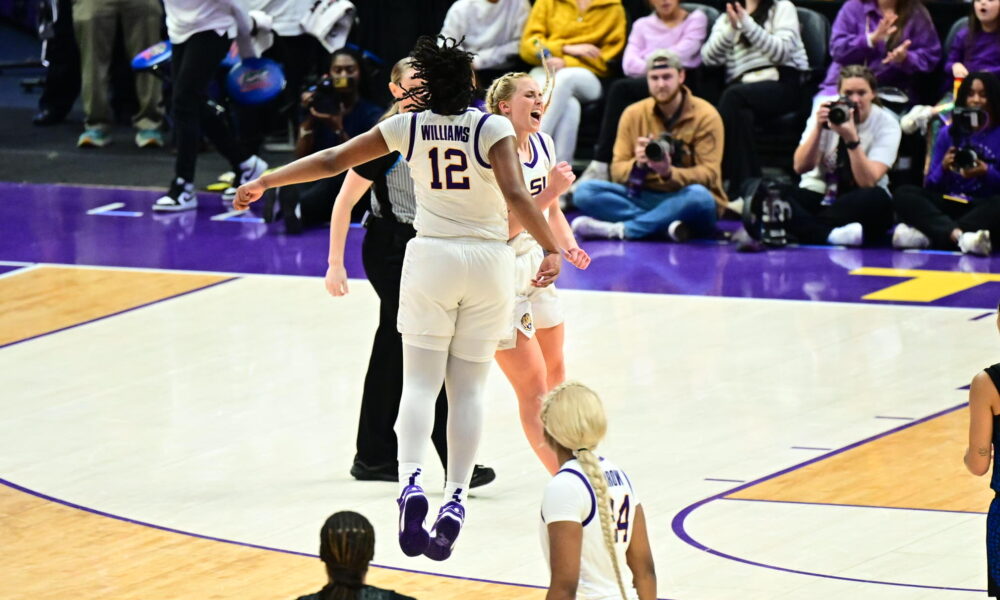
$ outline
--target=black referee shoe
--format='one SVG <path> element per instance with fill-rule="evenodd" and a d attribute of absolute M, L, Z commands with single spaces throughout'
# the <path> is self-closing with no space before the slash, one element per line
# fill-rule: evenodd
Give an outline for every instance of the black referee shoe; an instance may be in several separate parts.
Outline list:
<path fill-rule="evenodd" d="M 359 460 L 355 460 L 350 470 L 350 474 L 359 481 L 387 481 L 394 482 L 398 481 L 398 473 L 395 462 L 374 466 L 370 466 Z M 470 482 L 470 488 L 477 488 L 488 484 L 495 480 L 496 476 L 494 469 L 481 465 L 475 465 Z"/>

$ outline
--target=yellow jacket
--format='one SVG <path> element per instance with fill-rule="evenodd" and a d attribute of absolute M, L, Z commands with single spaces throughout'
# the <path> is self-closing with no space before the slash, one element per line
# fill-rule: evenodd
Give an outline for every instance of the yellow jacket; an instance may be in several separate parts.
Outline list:
<path fill-rule="evenodd" d="M 519 50 L 521 58 L 533 65 L 541 65 L 537 49 L 534 43 L 535 38 L 556 57 L 562 58 L 568 67 L 584 67 L 601 77 L 608 75 L 608 62 L 621 54 L 626 43 L 626 15 L 620 0 L 594 0 L 584 13 L 580 13 L 576 0 L 536 0 L 524 29 Z M 562 50 L 566 44 L 591 43 L 600 49 L 602 55 L 598 59 L 583 58 L 567 55 Z"/>

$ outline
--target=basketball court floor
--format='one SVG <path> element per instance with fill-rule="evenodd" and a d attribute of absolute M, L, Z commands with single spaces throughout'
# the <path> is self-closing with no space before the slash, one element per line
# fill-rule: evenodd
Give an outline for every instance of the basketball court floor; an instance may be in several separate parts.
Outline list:
<path fill-rule="evenodd" d="M 446 563 L 403 557 L 395 542 L 395 483 L 356 482 L 349 475 L 361 389 L 377 315 L 377 300 L 360 267 L 361 229 L 352 230 L 348 246 L 349 296 L 331 299 L 324 290 L 326 230 L 289 238 L 250 215 L 227 214 L 212 194 L 203 194 L 198 213 L 153 216 L 151 190 L 0 184 L 0 452 L 0 598 L 291 598 L 320 589 L 326 577 L 317 555 L 319 527 L 332 511 L 356 509 L 375 523 L 378 544 L 369 581 L 420 598 L 542 599 L 548 576 L 539 543 L 539 505 L 547 475 L 522 438 L 513 391 L 496 367 L 489 378 L 487 421 L 479 462 L 497 469 L 497 481 L 475 491 L 455 555 Z M 1000 262 L 939 252 L 797 248 L 747 255 L 726 244 L 585 243 L 595 262 L 583 273 L 566 264 L 560 284 L 567 317 L 567 373 L 599 391 L 609 412 L 609 435 L 600 450 L 628 470 L 647 516 L 662 598 L 677 600 L 798 599 L 963 599 L 985 596 L 985 515 L 991 496 L 987 480 L 965 472 L 967 385 L 976 371 L 997 360 Z M 430 463 L 430 489 L 444 483 L 437 465 Z"/>

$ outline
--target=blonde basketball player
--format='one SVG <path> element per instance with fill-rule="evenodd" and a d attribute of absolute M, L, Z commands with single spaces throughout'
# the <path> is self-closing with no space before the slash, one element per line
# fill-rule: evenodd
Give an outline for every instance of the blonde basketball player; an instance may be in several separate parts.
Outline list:
<path fill-rule="evenodd" d="M 656 600 L 656 578 L 643 509 L 629 479 L 623 470 L 605 457 L 598 457 L 594 451 L 608 429 L 602 402 L 593 391 L 580 383 L 568 382 L 555 388 L 546 398 L 542 413 L 546 436 L 562 466 L 546 487 L 542 507 L 542 532 L 543 549 L 549 561 L 551 574 L 547 600 L 577 599 L 582 600 Z"/>
<path fill-rule="evenodd" d="M 425 83 L 407 94 L 422 111 L 396 115 L 345 144 L 305 157 L 239 188 L 236 207 L 244 210 L 268 188 L 326 178 L 395 150 L 408 162 L 415 185 L 417 205 L 414 224 L 418 236 L 408 243 L 403 264 L 397 326 L 403 337 L 404 384 L 396 426 L 400 483 L 399 510 L 399 542 L 404 554 L 442 560 L 450 557 L 465 518 L 468 485 L 482 432 L 484 385 L 497 343 L 508 335 L 514 292 L 514 257 L 508 241 L 508 207 L 546 251 L 532 284 L 543 287 L 550 284 L 559 274 L 561 257 L 553 235 L 525 187 L 516 150 L 514 130 L 509 120 L 466 108 L 474 97 L 472 55 L 457 48 L 456 40 L 420 37 L 412 53 L 415 75 Z M 443 381 L 447 388 L 449 403 L 447 434 L 449 450 L 444 502 L 429 533 L 424 525 L 429 506 L 421 482 L 423 458 L 433 425 L 434 404 Z"/>
<path fill-rule="evenodd" d="M 516 297 L 510 338 L 501 343 L 495 359 L 510 382 L 518 399 L 521 423 L 530 445 L 551 475 L 558 470 L 555 454 L 546 443 L 540 417 L 542 396 L 565 379 L 563 350 L 564 318 L 554 286 L 539 288 L 531 285 L 531 277 L 542 256 L 542 249 L 513 217 L 509 224 L 509 244 L 516 253 Z M 489 112 L 507 117 L 514 127 L 525 182 L 539 209 L 546 215 L 548 223 L 569 262 L 581 269 L 587 268 L 591 259 L 578 245 L 557 200 L 575 180 L 570 166 L 567 162 L 555 163 L 555 148 L 551 137 L 540 131 L 541 118 L 544 111 L 543 94 L 536 81 L 525 73 L 509 73 L 494 81 L 485 98 Z"/>

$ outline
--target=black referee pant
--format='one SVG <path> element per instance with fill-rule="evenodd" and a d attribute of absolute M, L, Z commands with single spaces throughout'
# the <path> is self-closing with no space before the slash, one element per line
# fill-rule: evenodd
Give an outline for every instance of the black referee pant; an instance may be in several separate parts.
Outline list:
<path fill-rule="evenodd" d="M 396 326 L 399 303 L 401 272 L 406 243 L 416 235 L 412 226 L 372 216 L 369 220 L 362 248 L 363 264 L 368 278 L 380 299 L 379 322 L 365 379 L 356 445 L 357 451 L 355 459 L 373 467 L 397 463 L 397 442 L 394 427 L 398 414 L 403 383 L 402 337 Z M 443 386 L 436 402 L 432 440 L 443 466 L 447 466 L 446 426 L 447 422 L 447 398 Z"/>

